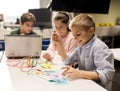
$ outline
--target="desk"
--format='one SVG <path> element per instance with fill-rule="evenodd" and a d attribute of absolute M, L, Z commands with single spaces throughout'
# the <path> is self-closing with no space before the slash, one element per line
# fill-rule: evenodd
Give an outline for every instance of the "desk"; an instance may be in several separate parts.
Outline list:
<path fill-rule="evenodd" d="M 119 62 L 120 60 L 120 48 L 114 48 L 116 49 L 111 49 L 113 53 L 114 57 L 114 59 L 118 60 Z"/>
<path fill-rule="evenodd" d="M 6 63 L 4 62 L 6 59 L 4 55 L 2 60 L 3 60 L 0 64 L 0 91 L 108 91 L 106 90 L 102 87 L 97 84 L 91 80 L 81 79 L 72 81 L 68 81 L 68 83 L 64 85 L 63 84 L 57 85 L 54 84 L 46 80 L 40 78 L 35 74 L 27 75 L 26 73 L 22 72 L 21 72 L 19 68 L 13 67 L 6 65 Z M 57 65 L 56 67 L 60 69 L 61 65 Z"/>

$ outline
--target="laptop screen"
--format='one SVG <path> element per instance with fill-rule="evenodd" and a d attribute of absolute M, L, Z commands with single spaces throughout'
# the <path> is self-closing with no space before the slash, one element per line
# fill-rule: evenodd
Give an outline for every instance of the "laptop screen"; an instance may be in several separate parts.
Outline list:
<path fill-rule="evenodd" d="M 26 35 L 5 35 L 5 53 L 7 57 L 8 58 L 12 58 L 12 57 L 16 58 L 23 57 L 40 57 L 42 48 L 42 36 L 40 35 L 28 35 L 30 36 Z"/>

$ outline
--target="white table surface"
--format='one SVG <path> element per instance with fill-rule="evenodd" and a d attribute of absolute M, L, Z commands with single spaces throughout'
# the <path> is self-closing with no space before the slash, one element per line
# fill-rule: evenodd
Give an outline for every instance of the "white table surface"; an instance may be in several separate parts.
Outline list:
<path fill-rule="evenodd" d="M 63 84 L 57 85 L 53 84 L 53 83 L 38 77 L 36 74 L 32 74 L 28 75 L 24 72 L 21 72 L 19 68 L 13 67 L 6 65 L 5 61 L 6 59 L 4 55 L 2 60 L 3 60 L 0 64 L 0 91 L 107 91 L 107 90 L 97 84 L 93 81 L 91 80 L 81 79 L 72 81 L 68 81 L 68 83 L 67 84 Z M 58 65 L 57 63 L 57 70 L 59 67 L 59 71 L 61 66 L 60 64 Z"/>
<path fill-rule="evenodd" d="M 119 62 L 120 60 L 120 48 L 114 48 L 116 49 L 111 49 L 113 53 L 114 57 L 114 59 L 118 60 Z"/>

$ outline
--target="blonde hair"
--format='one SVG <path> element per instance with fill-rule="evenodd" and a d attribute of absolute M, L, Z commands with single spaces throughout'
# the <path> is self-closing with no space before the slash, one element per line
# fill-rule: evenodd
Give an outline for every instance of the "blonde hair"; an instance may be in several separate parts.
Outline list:
<path fill-rule="evenodd" d="M 83 26 L 81 27 L 85 28 L 86 31 L 90 29 L 89 28 L 93 27 L 95 30 L 95 23 L 93 17 L 90 15 L 84 14 L 80 14 L 76 16 L 71 20 L 71 21 L 69 25 L 70 30 L 72 27 L 78 27 Z"/>

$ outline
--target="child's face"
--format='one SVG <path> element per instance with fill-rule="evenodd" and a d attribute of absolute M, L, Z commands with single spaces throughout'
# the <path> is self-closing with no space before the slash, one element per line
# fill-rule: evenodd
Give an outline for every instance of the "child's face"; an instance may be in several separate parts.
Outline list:
<path fill-rule="evenodd" d="M 68 33 L 68 28 L 67 30 L 68 26 L 68 25 L 64 23 L 61 22 L 61 20 L 54 20 L 55 28 L 56 32 L 60 34 L 59 35 L 63 38 L 66 37 Z"/>
<path fill-rule="evenodd" d="M 83 46 L 84 45 L 93 37 L 94 33 L 94 28 L 91 27 L 87 32 L 83 27 L 73 27 L 71 30 L 74 37 L 77 41 L 78 43 L 78 45 Z"/>
<path fill-rule="evenodd" d="M 21 32 L 24 34 L 28 34 L 32 31 L 34 23 L 29 21 L 28 22 L 22 23 L 21 24 Z"/>

